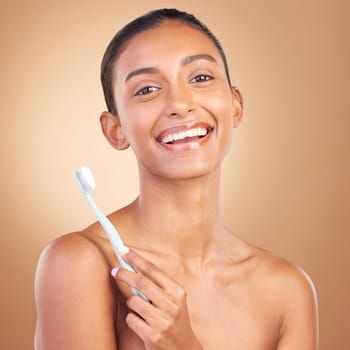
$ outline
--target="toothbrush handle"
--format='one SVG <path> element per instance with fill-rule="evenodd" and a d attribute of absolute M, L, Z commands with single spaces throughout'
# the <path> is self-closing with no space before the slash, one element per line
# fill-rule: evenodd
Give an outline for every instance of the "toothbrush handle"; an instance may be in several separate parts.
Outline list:
<path fill-rule="evenodd" d="M 119 252 L 119 247 L 124 244 L 120 236 L 115 228 L 110 221 L 101 211 L 98 207 L 90 194 L 91 193 L 84 193 L 90 206 L 107 235 L 111 243 L 115 253 L 121 266 L 129 271 L 136 272 L 135 268 L 130 264 L 123 259 Z M 138 295 L 146 301 L 149 301 L 148 298 L 136 289 L 132 287 L 131 288 L 134 295 Z"/>

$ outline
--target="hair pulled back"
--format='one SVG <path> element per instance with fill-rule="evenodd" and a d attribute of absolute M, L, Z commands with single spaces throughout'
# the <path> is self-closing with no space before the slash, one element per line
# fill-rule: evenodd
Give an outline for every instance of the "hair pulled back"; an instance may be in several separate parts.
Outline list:
<path fill-rule="evenodd" d="M 204 33 L 213 42 L 222 58 L 224 65 L 227 78 L 230 85 L 231 83 L 226 57 L 222 47 L 218 40 L 205 24 L 204 24 L 193 15 L 176 9 L 169 9 L 165 8 L 163 9 L 153 10 L 133 20 L 116 33 L 107 47 L 102 60 L 101 69 L 101 79 L 107 110 L 113 114 L 117 114 L 117 110 L 114 99 L 112 85 L 114 64 L 116 60 L 131 39 L 138 34 L 149 29 L 156 27 L 166 20 L 173 20 L 180 21 Z"/>

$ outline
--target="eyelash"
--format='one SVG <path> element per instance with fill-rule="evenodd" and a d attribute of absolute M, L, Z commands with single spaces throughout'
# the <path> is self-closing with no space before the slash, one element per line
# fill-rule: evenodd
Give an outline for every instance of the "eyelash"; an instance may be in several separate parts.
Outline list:
<path fill-rule="evenodd" d="M 209 81 L 213 79 L 213 77 L 209 75 L 205 74 L 200 74 L 194 77 L 194 78 L 189 81 L 192 83 L 200 83 Z"/>
<path fill-rule="evenodd" d="M 137 91 L 134 95 L 135 96 L 141 96 L 153 93 L 160 90 L 160 88 L 155 86 L 146 86 Z M 190 83 L 203 83 L 212 80 L 213 78 L 212 76 L 205 74 L 199 74 L 190 80 Z"/>
<path fill-rule="evenodd" d="M 156 91 L 160 90 L 160 88 L 153 86 L 147 86 L 145 87 L 144 87 L 137 91 L 134 95 L 135 96 L 140 96 L 149 94 Z"/>

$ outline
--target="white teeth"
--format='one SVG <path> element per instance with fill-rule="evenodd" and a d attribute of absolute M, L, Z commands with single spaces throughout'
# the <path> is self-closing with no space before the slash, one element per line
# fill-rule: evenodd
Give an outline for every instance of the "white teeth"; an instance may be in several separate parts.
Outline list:
<path fill-rule="evenodd" d="M 182 140 L 188 137 L 204 136 L 207 135 L 208 131 L 207 128 L 203 128 L 197 127 L 199 128 L 188 129 L 190 130 L 183 131 L 176 133 L 167 135 L 161 139 L 161 142 L 164 143 L 168 143 L 180 140 Z"/>

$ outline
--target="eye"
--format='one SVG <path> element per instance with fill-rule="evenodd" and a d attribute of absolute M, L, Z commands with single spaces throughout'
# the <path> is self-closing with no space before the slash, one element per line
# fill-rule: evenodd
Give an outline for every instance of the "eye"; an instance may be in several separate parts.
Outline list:
<path fill-rule="evenodd" d="M 159 87 L 151 86 L 148 86 L 144 87 L 137 91 L 134 95 L 134 96 L 138 96 L 150 94 L 154 92 L 159 91 L 160 89 Z"/>
<path fill-rule="evenodd" d="M 208 81 L 213 79 L 213 77 L 209 75 L 205 74 L 200 74 L 194 77 L 194 78 L 189 81 L 192 83 L 199 83 Z"/>

